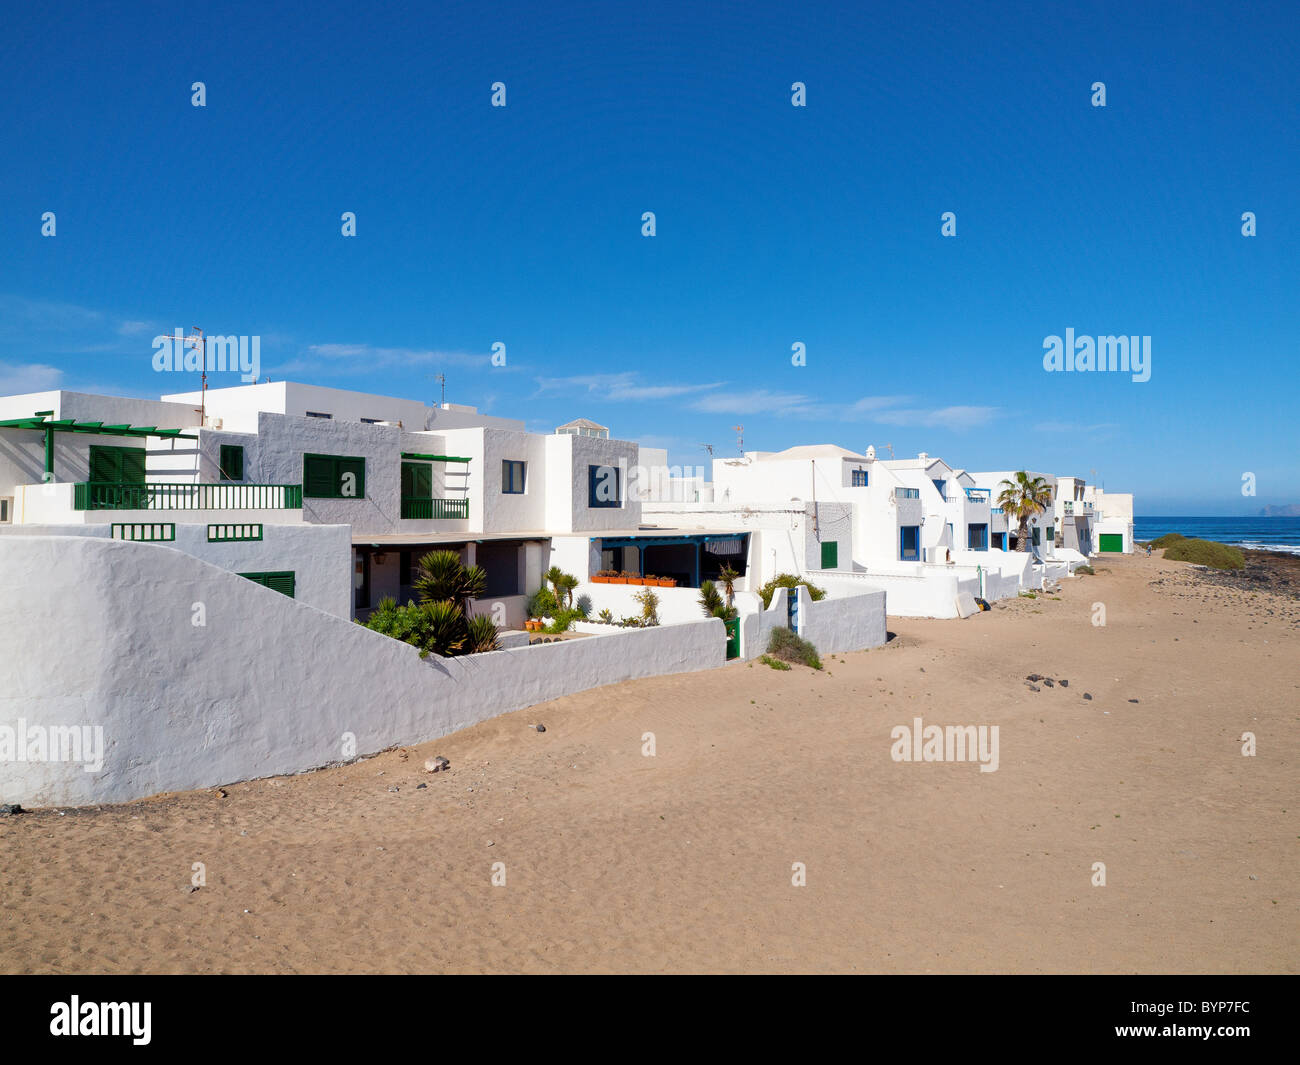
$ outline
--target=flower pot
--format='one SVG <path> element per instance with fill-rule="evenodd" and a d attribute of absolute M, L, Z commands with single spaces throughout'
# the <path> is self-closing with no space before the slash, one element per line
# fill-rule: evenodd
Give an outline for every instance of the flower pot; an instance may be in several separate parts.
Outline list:
<path fill-rule="evenodd" d="M 628 584 L 628 579 L 619 577 L 617 578 L 608 578 L 608 583 L 613 584 Z"/>
<path fill-rule="evenodd" d="M 610 578 L 603 576 L 594 576 L 590 578 L 592 583 L 610 583 Z"/>

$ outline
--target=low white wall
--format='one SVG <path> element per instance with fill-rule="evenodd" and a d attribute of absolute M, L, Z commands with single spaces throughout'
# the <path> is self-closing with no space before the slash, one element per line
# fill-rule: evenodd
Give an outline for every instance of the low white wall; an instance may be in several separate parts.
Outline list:
<path fill-rule="evenodd" d="M 828 577 L 821 582 L 829 592 L 833 590 L 837 595 L 852 594 L 865 588 L 880 589 L 886 591 L 888 612 L 890 616 L 910 617 L 953 618 L 957 616 L 956 599 L 959 589 L 959 578 L 956 573 L 933 572 L 913 575 L 870 573 L 853 575 L 837 573 L 834 578 Z"/>
<path fill-rule="evenodd" d="M 183 553 L 147 545 L 86 536 L 36 537 L 0 537 L 0 646 L 5 647 L 6 673 L 0 692 L 0 726 L 99 726 L 103 731 L 105 754 L 101 771 L 89 772 L 73 761 L 0 761 L 0 801 L 37 806 L 120 802 L 161 792 L 296 772 L 393 746 L 427 741 L 491 717 L 570 693 L 637 677 L 713 668 L 725 662 L 725 630 L 717 619 L 620 633 L 618 653 L 612 655 L 606 639 L 580 639 L 451 659 L 420 659 L 414 648 L 285 597 Z M 204 602 L 203 625 L 196 624 L 195 602 Z M 353 750 L 345 747 L 345 733 L 355 737 Z"/>
<path fill-rule="evenodd" d="M 814 644 L 820 654 L 856 651 L 884 645 L 887 638 L 886 613 L 886 592 L 882 590 L 863 590 L 858 594 L 829 597 L 817 602 L 811 600 L 806 588 L 799 587 L 799 634 Z"/>
<path fill-rule="evenodd" d="M 575 591 L 575 601 L 580 596 L 587 596 L 591 602 L 591 617 L 596 617 L 602 609 L 609 609 L 617 621 L 628 616 L 641 616 L 642 606 L 636 601 L 635 595 L 644 590 L 645 586 L 596 583 L 581 583 Z M 678 588 L 650 587 L 659 599 L 657 612 L 661 625 L 706 620 L 703 609 L 699 604 L 700 591 L 696 588 Z"/>

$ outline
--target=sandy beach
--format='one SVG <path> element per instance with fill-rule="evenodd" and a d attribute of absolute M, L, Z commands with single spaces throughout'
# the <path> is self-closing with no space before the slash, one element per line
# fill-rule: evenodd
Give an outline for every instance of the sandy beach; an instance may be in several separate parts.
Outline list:
<path fill-rule="evenodd" d="M 891 620 L 887 647 L 828 659 L 824 673 L 747 664 L 602 688 L 504 716 L 453 736 L 334 769 L 95 809 L 33 811 L 0 820 L 0 970 L 11 973 L 494 972 L 1278 973 L 1300 970 L 1300 793 L 1300 598 L 1282 570 L 1252 559 L 1277 579 L 1225 578 L 1142 555 L 1098 560 L 1096 574 L 1065 581 L 1059 597 L 1018 598 L 967 621 Z M 999 766 L 893 761 L 890 731 L 919 717 L 927 724 L 999 726 Z M 430 775 L 422 767 L 435 754 L 450 759 L 451 770 Z M 1256 736 L 1257 754 L 1242 755 L 1244 732 Z M 806 866 L 806 887 L 792 884 L 795 862 Z M 195 863 L 202 863 L 205 885 L 191 891 Z M 1097 862 L 1105 865 L 1106 886 L 1093 886 Z M 1030 690 L 1030 673 L 1056 681 Z"/>

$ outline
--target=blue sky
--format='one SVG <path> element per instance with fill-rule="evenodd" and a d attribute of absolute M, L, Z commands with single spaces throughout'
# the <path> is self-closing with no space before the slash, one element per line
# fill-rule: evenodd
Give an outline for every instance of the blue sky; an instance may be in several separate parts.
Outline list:
<path fill-rule="evenodd" d="M 703 442 L 733 454 L 738 423 L 751 450 L 821 442 L 934 454 L 971 469 L 1022 467 L 1081 475 L 1138 495 L 1138 513 L 1239 513 L 1300 499 L 1296 421 L 1300 248 L 1300 22 L 1290 4 L 834 5 L 814 14 L 787 4 L 264 4 L 53 6 L 8 13 L 0 71 L 0 394 L 54 387 L 154 396 L 197 384 L 152 370 L 152 337 L 178 327 L 262 337 L 262 375 L 432 400 L 445 372 L 448 398 L 546 430 L 582 415 L 692 465 L 706 461 Z M 1043 339 L 1072 327 L 1079 335 L 1151 335 L 1152 378 L 1043 371 Z M 942 212 L 956 212 L 957 237 L 940 236 Z M 807 107 L 791 107 L 792 82 L 807 84 Z M 356 212 L 357 236 L 340 235 L 342 212 Z M 506 83 L 506 108 L 489 105 L 494 81 Z M 1241 497 L 1242 473 L 1256 474 L 1258 496 Z M 206 83 L 206 108 L 191 106 L 192 82 Z M 1242 212 L 1256 213 L 1258 236 L 1241 235 Z M 641 236 L 643 211 L 656 212 L 657 235 Z M 1106 108 L 1091 106 L 1093 82 L 1106 83 Z M 44 211 L 56 212 L 56 236 L 40 235 Z M 791 366 L 793 343 L 806 345 L 807 366 Z M 496 341 L 506 344 L 506 367 L 489 362 Z"/>

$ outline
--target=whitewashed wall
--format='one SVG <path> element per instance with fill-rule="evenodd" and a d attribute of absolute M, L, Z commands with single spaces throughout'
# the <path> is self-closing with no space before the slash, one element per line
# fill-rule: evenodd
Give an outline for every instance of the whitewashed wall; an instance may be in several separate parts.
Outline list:
<path fill-rule="evenodd" d="M 0 724 L 101 725 L 108 753 L 101 773 L 71 763 L 0 761 L 0 801 L 36 806 L 120 802 L 146 795 L 295 772 L 341 760 L 345 733 L 354 734 L 357 754 L 433 739 L 499 714 L 585 689 L 633 678 L 721 666 L 725 655 L 725 629 L 717 619 L 457 658 L 421 660 L 414 648 L 304 605 L 176 551 L 93 537 L 0 537 L 0 643 L 7 649 L 6 681 L 0 693 Z M 206 627 L 193 626 L 193 602 L 206 602 Z M 622 641 L 611 654 L 610 639 Z"/>

